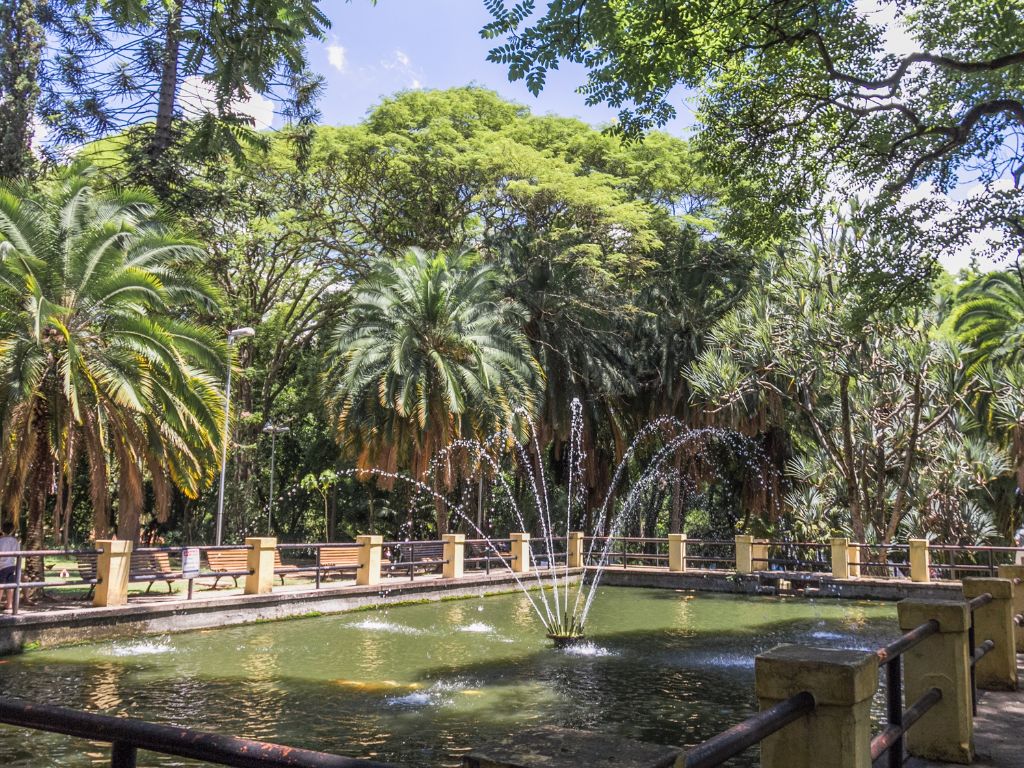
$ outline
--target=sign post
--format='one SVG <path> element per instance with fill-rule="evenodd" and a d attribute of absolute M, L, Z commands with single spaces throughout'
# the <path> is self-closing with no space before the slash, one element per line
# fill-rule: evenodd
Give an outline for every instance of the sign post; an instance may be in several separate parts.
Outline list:
<path fill-rule="evenodd" d="M 188 599 L 191 600 L 193 596 L 193 582 L 195 578 L 199 576 L 200 566 L 200 551 L 198 547 L 187 547 L 182 549 L 182 578 L 188 579 Z"/>

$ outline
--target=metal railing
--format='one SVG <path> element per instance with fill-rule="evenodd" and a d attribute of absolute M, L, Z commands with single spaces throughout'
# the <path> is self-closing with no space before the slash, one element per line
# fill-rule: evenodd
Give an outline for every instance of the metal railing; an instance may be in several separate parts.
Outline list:
<path fill-rule="evenodd" d="M 351 563 L 330 562 L 323 564 L 323 550 L 342 551 L 352 550 L 357 553 L 365 546 L 359 542 L 307 543 L 279 543 L 276 548 L 280 552 L 312 552 L 312 564 L 296 563 L 284 564 L 283 568 L 275 568 L 275 576 L 313 573 L 315 589 L 320 589 L 325 578 L 334 574 L 355 575 L 363 567 L 358 561 Z"/>
<path fill-rule="evenodd" d="M 466 539 L 465 548 L 464 566 L 474 566 L 476 570 L 484 569 L 485 573 L 490 574 L 492 563 L 502 566 L 510 565 L 516 559 L 511 550 L 512 541 L 509 537 L 505 539 Z M 484 554 L 474 554 L 482 551 Z"/>
<path fill-rule="evenodd" d="M 685 752 L 684 768 L 714 768 L 754 746 L 791 723 L 814 711 L 816 704 L 813 696 L 806 691 L 797 694 L 768 708 Z"/>
<path fill-rule="evenodd" d="M 12 614 L 16 615 L 20 612 L 22 590 L 34 588 L 86 587 L 93 588 L 100 582 L 96 577 L 95 561 L 97 557 L 102 554 L 102 550 L 95 549 L 65 550 L 50 549 L 46 550 L 20 550 L 1 553 L 4 558 L 15 558 L 14 583 L 0 584 L 0 596 L 5 595 L 7 591 L 13 590 Z M 93 565 L 91 571 L 83 569 L 82 561 L 78 561 L 75 566 L 60 569 L 46 564 L 46 557 L 60 557 L 91 558 Z M 24 581 L 26 560 L 30 559 L 40 559 L 42 568 L 41 579 Z M 47 571 L 58 571 L 57 580 L 46 580 Z M 79 578 L 73 579 L 63 576 L 72 570 L 78 571 Z"/>
<path fill-rule="evenodd" d="M 0 723 L 111 744 L 110 768 L 136 768 L 137 752 L 141 750 L 239 768 L 383 768 L 386 764 L 264 742 L 167 725 L 156 724 L 132 718 L 106 716 L 58 706 L 39 704 L 0 696 Z"/>
<path fill-rule="evenodd" d="M 448 561 L 443 558 L 444 546 L 442 541 L 411 540 L 409 541 L 385 541 L 382 546 L 388 557 L 386 562 L 382 560 L 381 571 L 390 574 L 396 571 L 406 571 L 410 581 L 414 579 L 418 571 L 422 574 L 440 571 Z"/>
<path fill-rule="evenodd" d="M 876 651 L 881 667 L 885 669 L 886 681 L 886 707 L 887 721 L 883 730 L 871 741 L 871 756 L 872 762 L 887 754 L 889 768 L 898 768 L 903 765 L 904 749 L 904 735 L 923 715 L 940 701 L 942 694 L 940 689 L 932 687 L 908 708 L 903 708 L 903 687 L 902 658 L 903 654 L 940 630 L 939 621 L 931 619 L 909 631 L 892 643 Z"/>

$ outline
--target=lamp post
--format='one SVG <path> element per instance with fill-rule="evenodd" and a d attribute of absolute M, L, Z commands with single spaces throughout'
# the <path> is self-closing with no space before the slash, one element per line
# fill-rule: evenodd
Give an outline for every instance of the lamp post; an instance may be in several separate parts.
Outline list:
<path fill-rule="evenodd" d="M 290 427 L 279 425 L 274 425 L 268 422 L 263 428 L 262 431 L 271 435 L 272 441 L 272 448 L 270 470 L 270 481 L 268 511 L 268 522 L 267 535 L 271 535 L 272 523 L 272 513 L 274 501 L 275 458 L 276 448 L 276 435 L 290 432 Z"/>
<path fill-rule="evenodd" d="M 224 424 L 222 448 L 222 457 L 215 531 L 215 543 L 218 547 L 222 542 L 223 512 L 224 503 L 226 468 L 227 449 L 229 438 L 230 395 L 231 383 L 231 372 L 230 347 L 236 339 L 251 337 L 255 335 L 255 330 L 250 327 L 243 327 L 229 331 L 227 335 L 228 353 L 228 367 L 226 383 L 224 409 Z"/>

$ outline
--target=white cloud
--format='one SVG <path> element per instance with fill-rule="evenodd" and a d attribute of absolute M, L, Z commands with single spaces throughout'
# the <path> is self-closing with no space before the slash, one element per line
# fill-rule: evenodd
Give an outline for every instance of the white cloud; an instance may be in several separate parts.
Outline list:
<path fill-rule="evenodd" d="M 199 76 L 188 76 L 181 83 L 179 100 L 184 116 L 190 119 L 196 119 L 207 113 L 214 113 L 216 110 L 215 87 Z M 236 112 L 252 117 L 256 129 L 266 129 L 272 126 L 275 111 L 273 101 L 260 94 L 253 93 L 248 99 L 232 101 L 230 108 Z"/>
<path fill-rule="evenodd" d="M 422 71 L 414 66 L 410 57 L 402 50 L 396 49 L 392 57 L 381 61 L 380 65 L 383 69 L 391 71 L 397 74 L 402 80 L 406 88 L 418 89 L 423 87 L 423 81 L 424 77 Z"/>
<path fill-rule="evenodd" d="M 333 43 L 327 47 L 328 61 L 333 68 L 340 72 L 346 71 L 346 51 L 344 47 L 337 43 Z"/>

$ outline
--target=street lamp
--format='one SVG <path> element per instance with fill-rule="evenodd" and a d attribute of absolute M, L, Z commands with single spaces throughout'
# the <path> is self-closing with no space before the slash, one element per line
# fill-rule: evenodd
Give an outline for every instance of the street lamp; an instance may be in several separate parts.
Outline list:
<path fill-rule="evenodd" d="M 228 365 L 224 406 L 224 426 L 222 448 L 222 456 L 215 535 L 215 543 L 218 547 L 222 542 L 223 513 L 224 501 L 227 450 L 229 435 L 231 372 L 230 346 L 237 339 L 255 336 L 255 330 L 249 326 L 228 331 L 227 337 L 228 351 Z"/>
<path fill-rule="evenodd" d="M 274 498 L 275 461 L 276 445 L 276 435 L 290 432 L 290 427 L 282 425 L 274 425 L 269 422 L 263 426 L 262 431 L 271 435 L 272 439 L 272 449 L 270 471 L 270 482 L 268 512 L 268 522 L 267 535 L 271 535 L 272 523 L 272 514 Z"/>

